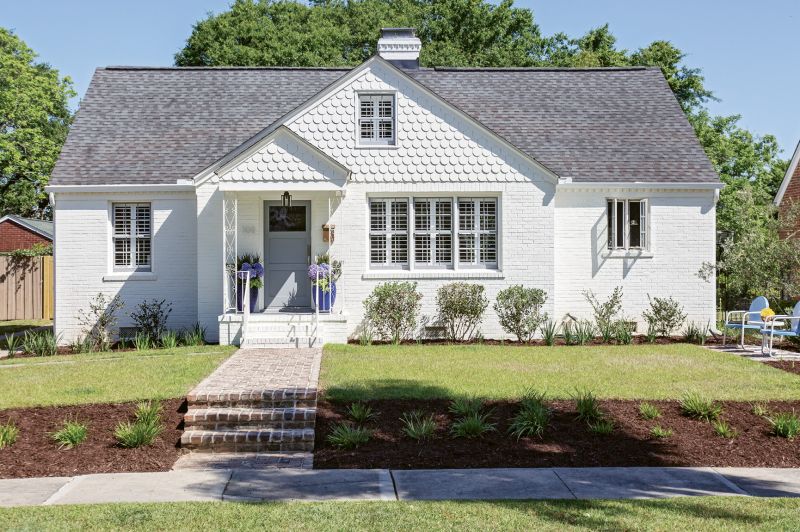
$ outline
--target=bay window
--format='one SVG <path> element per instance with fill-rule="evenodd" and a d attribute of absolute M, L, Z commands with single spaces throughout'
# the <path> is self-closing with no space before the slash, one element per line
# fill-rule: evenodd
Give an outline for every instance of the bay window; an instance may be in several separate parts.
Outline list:
<path fill-rule="evenodd" d="M 608 240 L 607 245 L 609 250 L 620 249 L 624 250 L 633 249 L 643 250 L 648 248 L 647 213 L 647 201 L 643 199 L 632 200 L 616 199 L 607 199 L 607 234 Z"/>
<path fill-rule="evenodd" d="M 397 199 L 374 198 L 370 200 L 370 264 L 372 268 L 416 269 L 471 268 L 497 268 L 498 264 L 498 206 L 495 198 L 416 197 Z"/>

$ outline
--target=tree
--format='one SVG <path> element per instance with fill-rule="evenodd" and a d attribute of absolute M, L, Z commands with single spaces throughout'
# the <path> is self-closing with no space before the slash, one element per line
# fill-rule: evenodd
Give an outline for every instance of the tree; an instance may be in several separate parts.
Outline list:
<path fill-rule="evenodd" d="M 68 104 L 69 98 L 75 95 L 70 78 L 60 77 L 58 71 L 46 64 L 35 61 L 37 56 L 22 40 L 9 30 L 0 27 L 0 215 L 10 213 L 46 219 L 50 215 L 47 197 L 44 190 L 66 136 L 72 117 Z"/>

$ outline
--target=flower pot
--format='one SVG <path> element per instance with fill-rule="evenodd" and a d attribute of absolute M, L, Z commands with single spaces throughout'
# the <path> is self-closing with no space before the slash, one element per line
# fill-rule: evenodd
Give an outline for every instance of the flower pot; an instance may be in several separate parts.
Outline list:
<path fill-rule="evenodd" d="M 249 291 L 250 296 L 249 297 L 250 299 L 249 304 L 251 313 L 256 311 L 257 304 L 258 300 L 258 289 L 251 287 Z M 244 283 L 240 282 L 238 286 L 237 295 L 237 311 L 242 312 L 243 310 L 243 300 L 245 288 Z"/>
<path fill-rule="evenodd" d="M 312 288 L 312 293 L 313 301 L 320 311 L 326 312 L 330 310 L 335 302 L 336 294 L 336 283 L 332 282 L 330 286 L 330 291 L 323 291 L 319 286 L 313 285 Z"/>

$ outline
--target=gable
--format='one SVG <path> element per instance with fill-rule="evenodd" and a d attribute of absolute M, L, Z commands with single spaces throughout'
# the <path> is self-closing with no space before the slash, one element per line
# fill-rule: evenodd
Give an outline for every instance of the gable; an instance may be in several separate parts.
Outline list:
<path fill-rule="evenodd" d="M 436 96 L 404 74 L 382 61 L 370 61 L 365 68 L 286 121 L 287 127 L 351 170 L 351 179 L 356 182 L 516 182 L 528 180 L 552 186 L 556 176 L 484 127 Z M 396 140 L 393 146 L 359 146 L 357 140 L 357 105 L 359 93 L 377 93 L 395 93 L 396 125 Z"/>
<path fill-rule="evenodd" d="M 345 186 L 349 172 L 346 168 L 331 159 L 324 153 L 285 127 L 280 127 L 262 139 L 217 170 L 220 184 L 261 185 L 254 188 L 282 188 L 288 184 L 295 187 L 320 188 L 340 188 Z"/>
<path fill-rule="evenodd" d="M 774 200 L 775 205 L 780 206 L 785 196 L 791 198 L 795 201 L 800 201 L 800 143 L 799 141 L 794 153 L 778 191 Z"/>

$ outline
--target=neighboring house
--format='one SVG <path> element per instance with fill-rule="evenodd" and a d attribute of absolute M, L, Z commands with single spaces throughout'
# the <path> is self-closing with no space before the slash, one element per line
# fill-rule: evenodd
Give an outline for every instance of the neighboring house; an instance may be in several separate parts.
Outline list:
<path fill-rule="evenodd" d="M 774 204 L 779 207 L 779 211 L 785 213 L 789 207 L 800 202 L 800 143 L 799 141 L 779 189 L 774 200 Z M 800 218 L 794 222 L 799 226 L 794 229 L 800 232 Z"/>
<path fill-rule="evenodd" d="M 356 335 L 363 320 L 363 301 L 377 284 L 395 280 L 416 280 L 423 295 L 422 314 L 435 324 L 437 287 L 457 280 L 483 284 L 491 302 L 500 290 L 515 284 L 543 288 L 548 296 L 545 311 L 558 320 L 566 314 L 591 316 L 582 291 L 590 289 L 605 299 L 618 284 L 624 287 L 624 313 L 640 321 L 649 296 L 673 296 L 684 305 L 690 320 L 705 323 L 715 318 L 715 283 L 701 280 L 696 272 L 715 255 L 715 209 L 721 184 L 659 68 L 562 69 L 418 68 L 420 42 L 409 30 L 384 30 L 376 56 L 354 68 L 101 68 L 96 71 L 51 178 L 56 224 L 56 331 L 67 343 L 81 333 L 76 315 L 98 291 L 122 296 L 128 311 L 145 297 L 172 301 L 171 328 L 203 324 L 210 339 L 238 343 L 243 316 L 235 314 L 229 265 L 238 253 L 253 252 L 265 258 L 266 274 L 258 305 L 268 313 L 250 316 L 250 322 L 281 321 L 302 327 L 297 344 L 317 340 L 340 342 Z M 311 304 L 306 270 L 310 260 L 328 251 L 344 265 L 333 313 L 312 329 L 304 312 Z M 490 305 L 480 330 L 487 339 L 505 336 Z M 254 327 L 252 340 L 280 341 L 268 335 L 281 327 Z M 324 237 L 323 225 L 333 229 L 333 242 Z"/>
<path fill-rule="evenodd" d="M 5 215 L 0 220 L 0 252 L 8 252 L 23 249 L 28 249 L 37 244 L 44 245 L 48 245 L 52 243 L 53 237 L 53 222 L 42 220 L 26 218 L 15 215 Z"/>

